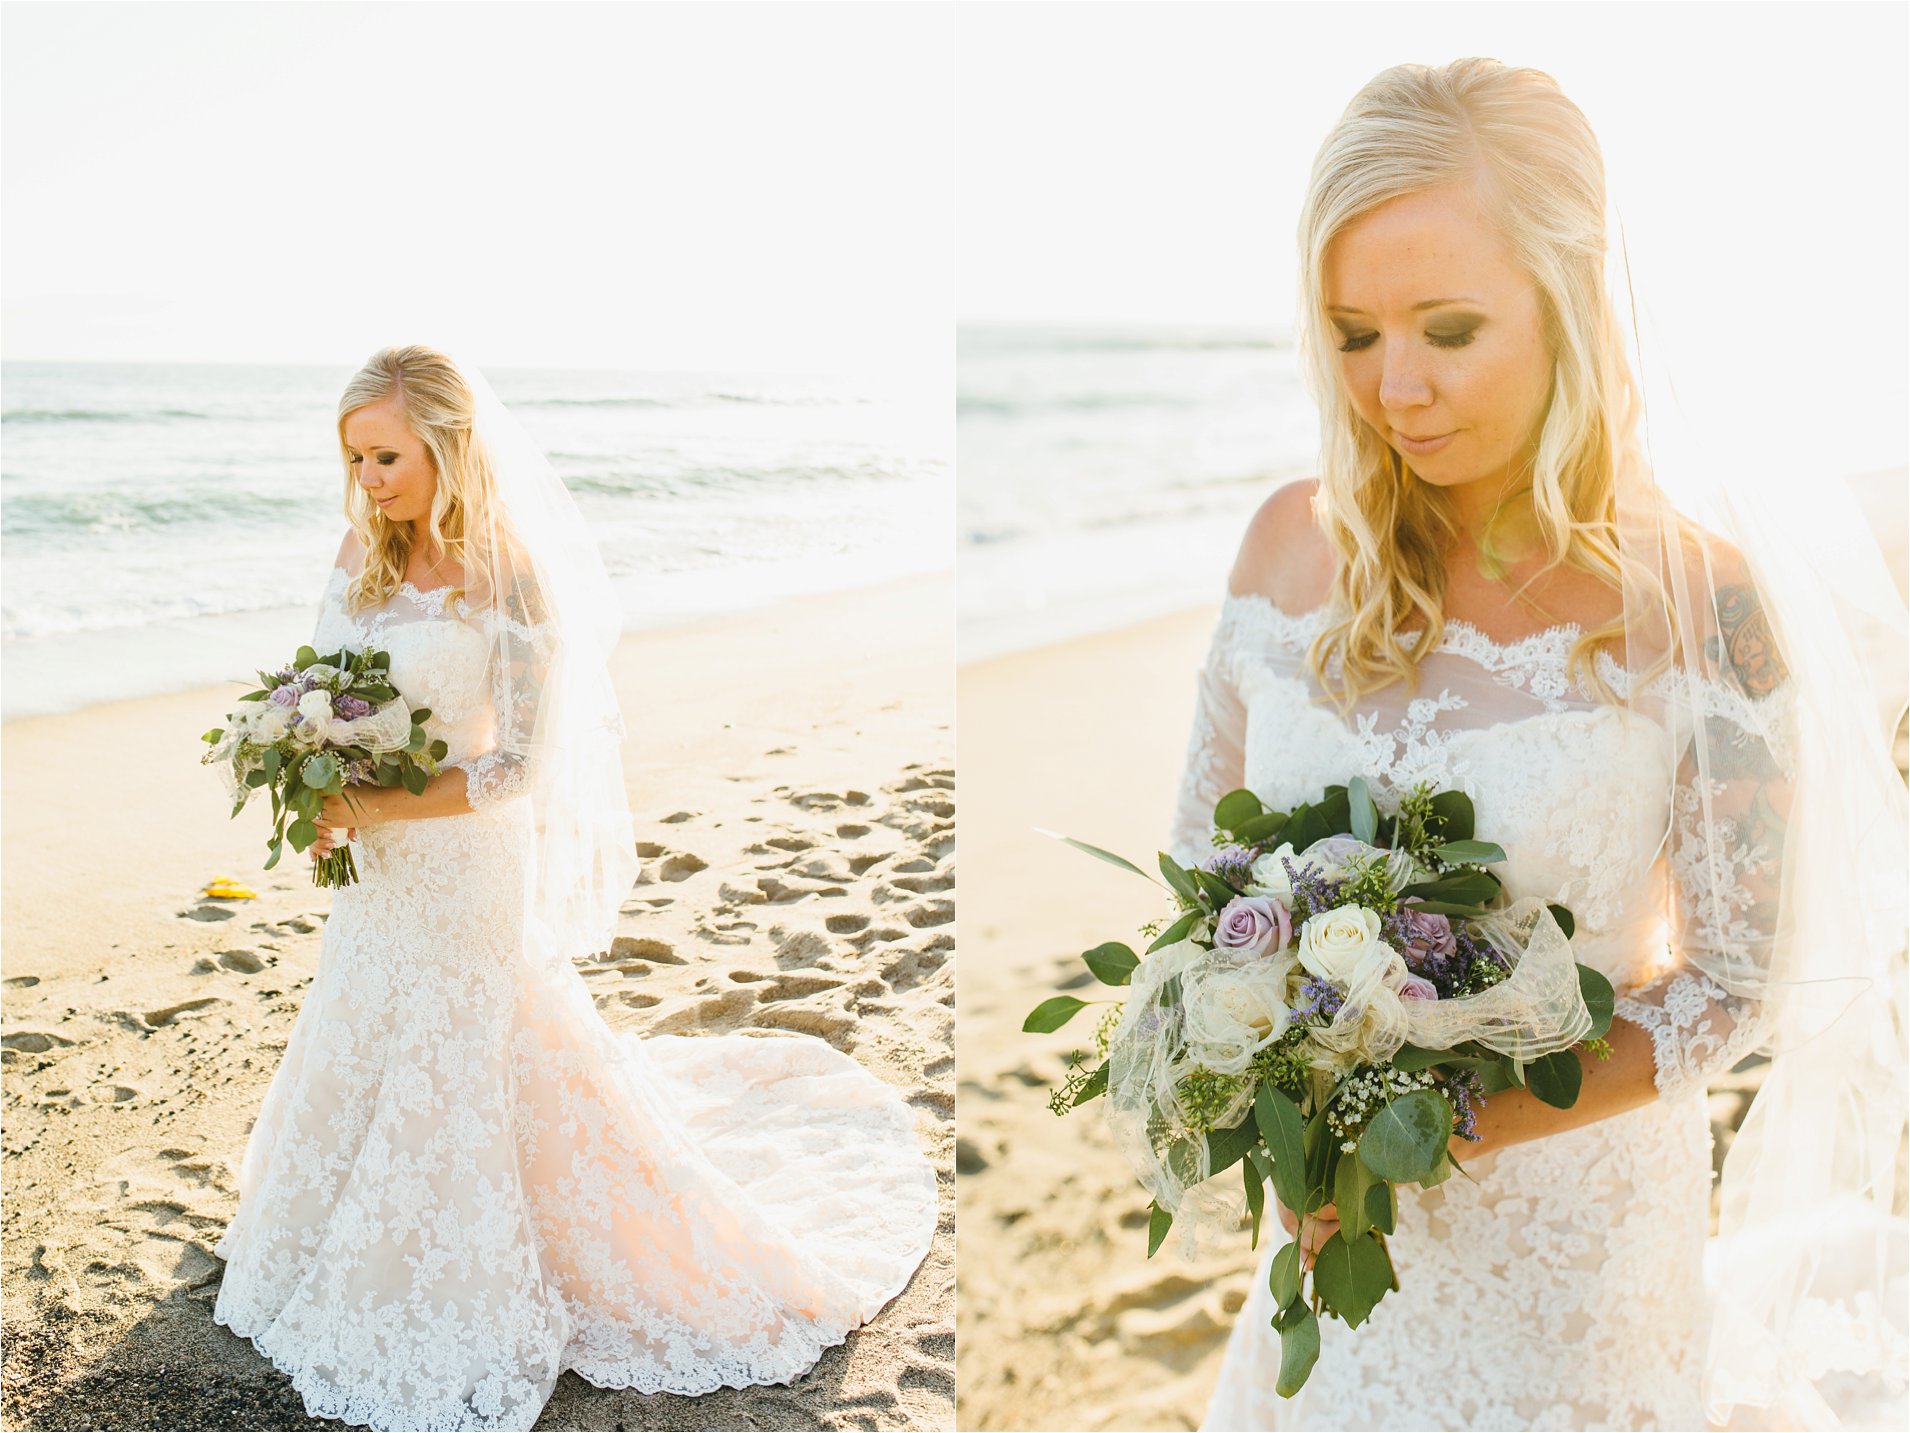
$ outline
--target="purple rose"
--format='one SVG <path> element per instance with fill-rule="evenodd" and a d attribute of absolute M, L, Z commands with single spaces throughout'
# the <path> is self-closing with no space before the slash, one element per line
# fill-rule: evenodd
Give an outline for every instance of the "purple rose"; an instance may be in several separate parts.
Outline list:
<path fill-rule="evenodd" d="M 1237 896 L 1224 907 L 1220 914 L 1214 940 L 1216 949 L 1225 951 L 1239 960 L 1258 958 L 1284 948 L 1291 938 L 1291 916 L 1285 906 L 1269 897 Z"/>
<path fill-rule="evenodd" d="M 1404 939 L 1400 952 L 1415 970 L 1444 967 L 1456 954 L 1456 942 L 1449 919 L 1445 915 L 1422 912 L 1406 905 L 1400 909 L 1399 917 Z"/>
<path fill-rule="evenodd" d="M 371 704 L 363 699 L 350 696 L 342 696 L 335 703 L 338 715 L 348 719 L 362 718 L 370 713 L 372 709 Z"/>
<path fill-rule="evenodd" d="M 1397 993 L 1402 1000 L 1438 1000 L 1438 991 L 1431 981 L 1421 976 L 1408 974 L 1402 983 Z"/>
<path fill-rule="evenodd" d="M 300 692 L 292 682 L 274 688 L 267 699 L 273 704 L 285 707 L 296 707 Z"/>

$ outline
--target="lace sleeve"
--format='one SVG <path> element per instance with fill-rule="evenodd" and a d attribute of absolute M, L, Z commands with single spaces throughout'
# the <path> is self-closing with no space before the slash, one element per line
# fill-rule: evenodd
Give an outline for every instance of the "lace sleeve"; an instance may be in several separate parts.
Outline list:
<path fill-rule="evenodd" d="M 495 736 L 494 747 L 461 763 L 466 777 L 467 800 L 475 812 L 527 793 L 534 778 L 533 739 L 556 647 L 555 625 L 547 620 L 534 594 L 519 589 L 508 597 L 504 610 L 487 611 L 484 621 L 494 637 L 490 681 Z"/>
<path fill-rule="evenodd" d="M 1680 1096 L 1754 1052 L 1769 1025 L 1767 1003 L 1759 994 L 1776 967 L 1781 927 L 1779 906 L 1793 774 L 1789 717 L 1794 693 L 1773 653 L 1765 652 L 1755 670 L 1741 665 L 1722 681 L 1705 683 L 1694 722 L 1697 733 L 1680 760 L 1673 792 L 1667 861 L 1670 878 L 1669 920 L 1677 963 L 1669 970 L 1618 998 L 1614 1012 L 1651 1033 L 1660 1097 Z"/>
<path fill-rule="evenodd" d="M 1219 798 L 1244 784 L 1245 709 L 1235 676 L 1236 643 L 1229 615 L 1224 609 L 1197 679 L 1196 701 L 1168 848 L 1177 861 L 1190 865 L 1211 850 L 1212 815 Z"/>

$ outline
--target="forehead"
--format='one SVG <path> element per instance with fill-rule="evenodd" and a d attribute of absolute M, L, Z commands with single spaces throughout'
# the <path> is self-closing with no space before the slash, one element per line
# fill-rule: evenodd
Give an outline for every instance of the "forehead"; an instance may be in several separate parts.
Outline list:
<path fill-rule="evenodd" d="M 1373 313 L 1405 308 L 1431 298 L 1467 297 L 1479 300 L 1508 297 L 1530 285 L 1497 229 L 1471 194 L 1454 187 L 1405 194 L 1375 207 L 1342 229 L 1327 246 L 1322 273 L 1326 306 L 1344 305 Z"/>
<path fill-rule="evenodd" d="M 402 406 L 395 397 L 373 404 L 369 404 L 354 410 L 345 417 L 344 438 L 348 446 L 360 449 L 376 447 L 405 448 L 417 444 Z"/>

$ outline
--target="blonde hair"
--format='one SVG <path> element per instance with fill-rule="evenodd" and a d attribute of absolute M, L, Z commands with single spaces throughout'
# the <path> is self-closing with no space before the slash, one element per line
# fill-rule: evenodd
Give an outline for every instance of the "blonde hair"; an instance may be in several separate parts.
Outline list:
<path fill-rule="evenodd" d="M 1639 403 L 1602 273 L 1606 247 L 1604 169 L 1598 142 L 1583 114 L 1544 72 L 1471 57 L 1438 67 L 1403 65 L 1382 72 L 1357 94 L 1319 148 L 1301 218 L 1299 332 L 1302 364 L 1322 415 L 1321 477 L 1315 513 L 1339 560 L 1328 623 L 1310 649 L 1309 663 L 1325 688 L 1328 660 L 1337 652 L 1342 670 L 1336 697 L 1349 708 L 1361 694 L 1401 679 L 1416 690 L 1418 661 L 1442 640 L 1446 545 L 1458 532 L 1449 498 L 1436 485 L 1410 480 L 1403 459 L 1359 418 L 1343 386 L 1325 308 L 1324 263 L 1329 243 L 1352 223 L 1384 202 L 1409 194 L 1451 185 L 1475 197 L 1536 287 L 1554 372 L 1531 475 L 1532 502 L 1550 568 L 1566 564 L 1622 585 L 1616 503 L 1620 467 L 1641 462 L 1637 439 Z M 1610 698 L 1593 656 L 1625 630 L 1622 617 L 1580 635 L 1568 662 L 1588 687 Z M 1409 650 L 1393 639 L 1418 617 L 1422 630 Z"/>
<path fill-rule="evenodd" d="M 494 507 L 496 484 L 490 457 L 473 438 L 475 399 L 467 382 L 447 356 L 425 345 L 387 346 L 372 356 L 348 382 L 337 406 L 337 429 L 346 475 L 345 513 L 366 554 L 361 572 L 346 590 L 346 609 L 353 612 L 381 603 L 402 585 L 413 545 L 411 525 L 388 519 L 354 479 L 344 432 L 347 416 L 363 407 L 396 398 L 414 435 L 422 442 L 436 469 L 436 491 L 426 524 L 434 541 L 467 577 L 474 545 L 481 542 Z M 449 593 L 450 600 L 465 594 L 461 584 Z"/>

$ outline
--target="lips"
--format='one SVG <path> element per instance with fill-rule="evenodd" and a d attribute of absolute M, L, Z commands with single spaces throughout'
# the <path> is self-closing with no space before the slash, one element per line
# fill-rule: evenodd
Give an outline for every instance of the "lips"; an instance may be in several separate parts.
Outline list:
<path fill-rule="evenodd" d="M 1458 430 L 1422 438 L 1411 437 L 1395 430 L 1393 436 L 1395 445 L 1404 451 L 1416 455 L 1427 455 L 1438 451 L 1448 444 Z"/>

